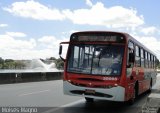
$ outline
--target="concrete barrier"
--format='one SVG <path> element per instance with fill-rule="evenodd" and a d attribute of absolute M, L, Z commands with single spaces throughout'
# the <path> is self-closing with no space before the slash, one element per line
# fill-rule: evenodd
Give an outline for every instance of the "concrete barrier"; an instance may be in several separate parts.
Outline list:
<path fill-rule="evenodd" d="M 160 113 L 160 90 L 158 89 L 152 89 L 152 93 L 148 96 L 146 101 L 142 107 L 141 111 L 138 113 Z"/>
<path fill-rule="evenodd" d="M 62 79 L 63 72 L 12 72 L 8 73 L 6 72 L 4 73 L 0 73 L 0 84 L 4 84 L 15 83 L 30 82 L 43 81 L 55 80 L 59 80 Z"/>
<path fill-rule="evenodd" d="M 148 96 L 146 103 L 142 106 L 142 112 L 140 113 L 158 113 L 158 112 L 160 105 L 160 94 L 158 94 L 152 93 L 152 94 Z"/>

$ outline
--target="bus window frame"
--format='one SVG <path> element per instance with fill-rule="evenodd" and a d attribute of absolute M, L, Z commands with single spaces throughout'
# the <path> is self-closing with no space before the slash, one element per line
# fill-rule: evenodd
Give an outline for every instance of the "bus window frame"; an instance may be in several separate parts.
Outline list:
<path fill-rule="evenodd" d="M 68 60 L 71 54 L 70 52 L 71 52 L 70 46 L 75 45 L 84 44 L 93 45 L 91 44 L 100 45 L 110 44 L 124 46 L 124 51 L 122 55 L 122 59 L 121 70 L 120 75 L 117 75 L 120 76 L 122 75 L 122 73 L 124 62 L 125 48 L 126 44 L 124 43 L 117 43 L 103 42 L 104 43 L 100 42 L 82 42 L 84 43 L 80 42 L 76 43 L 78 42 L 70 42 L 69 45 L 67 54 L 67 58 Z M 77 73 L 68 71 L 67 67 L 68 69 L 68 63 L 69 63 L 67 60 L 66 64 L 66 68 L 65 68 L 67 73 L 83 74 L 88 75 L 94 75 L 101 76 L 105 76 L 106 75 L 97 74 L 85 73 L 81 73 L 75 72 Z M 118 76 L 116 75 L 107 75 L 110 76 L 116 77 Z"/>
<path fill-rule="evenodd" d="M 145 59 L 144 56 L 145 58 L 144 53 L 145 50 L 141 47 L 140 50 L 140 57 L 141 67 L 145 68 L 143 67 L 145 67 L 145 63 L 144 62 Z M 143 57 L 142 58 L 142 56 L 143 56 Z M 143 62 L 142 63 L 142 61 L 143 61 Z"/>
<path fill-rule="evenodd" d="M 141 56 L 140 56 L 140 46 L 138 44 L 135 44 L 135 65 L 136 67 L 141 67 Z M 136 59 L 137 57 L 139 60 Z M 137 50 L 138 50 L 138 53 L 137 53 Z M 137 47 L 137 48 L 136 48 Z M 138 55 L 137 54 L 138 54 Z"/>
<path fill-rule="evenodd" d="M 134 67 L 135 61 L 135 44 L 132 40 L 128 40 L 127 49 L 127 68 L 130 68 Z M 133 52 L 134 56 L 134 61 L 132 65 L 130 65 L 129 58 L 129 50 L 130 48 Z M 133 48 L 132 49 L 129 45 L 131 42 L 133 44 Z"/>

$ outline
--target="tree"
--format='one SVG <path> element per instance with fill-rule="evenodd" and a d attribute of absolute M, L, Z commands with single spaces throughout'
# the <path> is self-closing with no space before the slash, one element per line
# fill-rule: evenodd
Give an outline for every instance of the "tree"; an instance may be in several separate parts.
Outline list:
<path fill-rule="evenodd" d="M 64 62 L 59 58 L 60 59 L 56 59 L 55 63 L 57 68 L 59 69 L 63 69 L 64 65 Z"/>
<path fill-rule="evenodd" d="M 24 61 L 16 61 L 14 62 L 15 64 L 14 63 L 15 69 L 24 69 L 26 67 L 26 63 L 25 65 Z"/>
<path fill-rule="evenodd" d="M 15 60 L 9 59 L 3 60 L 0 56 L 0 69 L 24 69 L 26 67 L 26 63 L 22 60 Z"/>
<path fill-rule="evenodd" d="M 0 69 L 3 69 L 4 59 L 3 60 L 0 56 Z"/>
<path fill-rule="evenodd" d="M 3 60 L 0 56 L 0 64 L 3 64 L 4 62 L 4 58 Z"/>
<path fill-rule="evenodd" d="M 9 69 L 9 63 L 5 63 L 7 62 L 4 63 L 2 68 L 5 69 Z"/>
<path fill-rule="evenodd" d="M 10 59 L 6 59 L 5 62 L 13 62 L 15 60 Z"/>
<path fill-rule="evenodd" d="M 50 57 L 49 60 L 56 60 L 56 58 L 54 57 Z"/>
<path fill-rule="evenodd" d="M 3 64 L 0 64 L 0 69 L 3 69 Z"/>

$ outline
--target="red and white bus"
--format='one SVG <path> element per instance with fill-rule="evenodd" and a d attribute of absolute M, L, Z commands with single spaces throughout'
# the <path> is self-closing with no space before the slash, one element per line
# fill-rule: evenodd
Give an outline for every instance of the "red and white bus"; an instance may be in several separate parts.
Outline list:
<path fill-rule="evenodd" d="M 155 54 L 127 33 L 116 32 L 106 31 L 85 31 L 83 32 L 77 32 L 72 34 L 69 42 L 64 42 L 60 43 L 60 47 L 59 52 L 60 57 L 65 61 L 63 81 L 63 86 L 64 94 L 76 96 L 81 96 L 85 97 L 86 101 L 93 101 L 93 99 L 103 99 L 113 101 L 117 101 L 122 102 L 127 101 L 133 103 L 136 97 L 146 91 L 151 90 L 152 86 L 156 83 L 156 58 Z M 62 44 L 69 44 L 66 59 L 63 59 L 61 56 L 62 52 Z"/>

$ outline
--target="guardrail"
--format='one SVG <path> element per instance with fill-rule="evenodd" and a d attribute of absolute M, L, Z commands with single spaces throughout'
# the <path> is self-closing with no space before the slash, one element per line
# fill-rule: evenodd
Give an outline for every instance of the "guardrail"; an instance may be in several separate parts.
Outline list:
<path fill-rule="evenodd" d="M 7 73 L 7 72 L 5 73 L 0 73 L 0 84 L 4 84 L 15 83 L 30 82 L 43 81 L 55 80 L 59 80 L 62 79 L 63 72 L 13 72 Z"/>
<path fill-rule="evenodd" d="M 63 72 L 61 71 L 59 72 L 8 72 L 10 73 L 6 72 L 0 73 L 0 84 L 3 84 L 16 83 L 29 82 L 42 81 L 57 80 L 62 79 Z M 157 73 L 160 73 L 160 70 L 157 70 Z"/>

